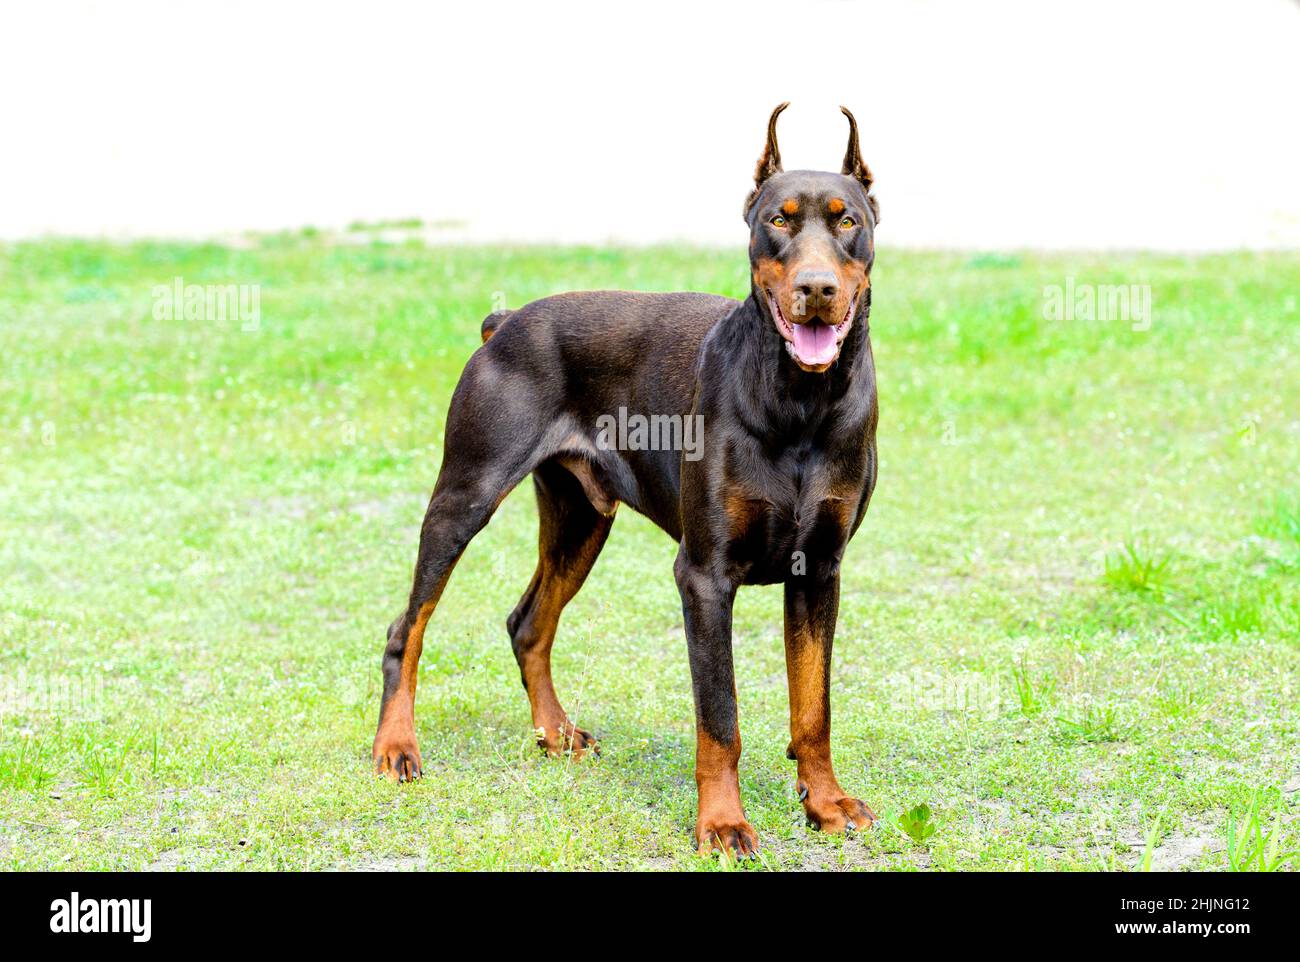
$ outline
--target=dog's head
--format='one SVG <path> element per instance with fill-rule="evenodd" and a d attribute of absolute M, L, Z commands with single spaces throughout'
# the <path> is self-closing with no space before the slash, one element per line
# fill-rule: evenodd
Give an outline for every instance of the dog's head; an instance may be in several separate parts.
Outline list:
<path fill-rule="evenodd" d="M 860 310 L 869 301 L 870 271 L 874 258 L 874 230 L 879 218 L 877 201 L 870 193 L 873 178 L 860 153 L 856 121 L 848 109 L 841 107 L 851 127 L 841 173 L 783 170 L 776 138 L 776 120 L 788 104 L 782 103 L 770 116 L 766 145 L 755 172 L 755 187 L 745 203 L 745 218 L 751 229 L 750 256 L 754 296 L 784 341 L 788 353 L 802 370 L 821 373 L 832 366 Z"/>

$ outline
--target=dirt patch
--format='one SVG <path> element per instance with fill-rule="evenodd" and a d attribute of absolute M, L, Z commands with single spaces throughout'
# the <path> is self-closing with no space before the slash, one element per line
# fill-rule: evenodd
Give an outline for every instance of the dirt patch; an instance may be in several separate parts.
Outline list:
<path fill-rule="evenodd" d="M 172 872 L 180 870 L 183 866 L 183 858 L 179 850 L 174 849 L 162 853 L 144 868 L 144 872 Z"/>
<path fill-rule="evenodd" d="M 169 787 L 165 788 L 159 793 L 159 797 L 163 800 L 187 799 L 195 796 L 214 797 L 222 793 L 221 788 L 199 785 L 186 788 Z"/>
<path fill-rule="evenodd" d="M 1224 849 L 1224 842 L 1207 828 L 1194 834 L 1173 834 L 1164 838 L 1152 853 L 1150 870 L 1154 872 L 1188 871 L 1200 867 L 1204 856 Z M 1145 850 L 1146 839 L 1135 835 L 1120 839 L 1133 849 L 1125 860 L 1131 869 L 1140 869 Z"/>
<path fill-rule="evenodd" d="M 347 866 L 347 871 L 362 872 L 411 872 L 428 871 L 427 861 L 423 858 L 412 856 L 404 856 L 370 860 Z"/>
<path fill-rule="evenodd" d="M 1153 852 L 1151 866 L 1152 871 L 1180 871 L 1192 869 L 1203 855 L 1223 847 L 1221 842 L 1216 838 L 1204 835 L 1192 836 L 1183 836 L 1175 835 L 1167 838 Z"/>
<path fill-rule="evenodd" d="M 672 858 L 664 856 L 657 856 L 645 859 L 637 868 L 647 871 L 675 871 L 678 867 Z"/>
<path fill-rule="evenodd" d="M 348 513 L 355 514 L 366 520 L 377 520 L 395 517 L 401 514 L 409 514 L 413 511 L 419 511 L 418 502 L 407 494 L 401 494 L 357 502 L 350 505 L 346 509 Z"/>

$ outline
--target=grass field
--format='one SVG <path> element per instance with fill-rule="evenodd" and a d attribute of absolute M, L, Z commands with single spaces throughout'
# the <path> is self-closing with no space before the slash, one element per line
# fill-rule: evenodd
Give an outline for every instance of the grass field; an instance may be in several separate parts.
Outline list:
<path fill-rule="evenodd" d="M 458 566 L 427 636 L 416 713 L 427 778 L 400 788 L 369 775 L 384 629 L 405 602 L 423 509 L 439 463 L 445 405 L 487 310 L 570 288 L 746 291 L 743 250 L 438 249 L 305 233 L 259 238 L 244 246 L 39 242 L 0 248 L 0 867 L 23 869 L 724 868 L 731 864 L 694 855 L 693 722 L 682 619 L 670 567 L 676 546 L 643 519 L 624 511 L 587 586 L 566 611 L 555 650 L 557 687 L 572 715 L 603 740 L 599 762 L 546 760 L 532 744 L 528 709 L 503 624 L 535 566 L 535 510 L 528 484 L 513 492 Z M 785 750 L 787 715 L 779 587 L 742 590 L 735 617 L 744 800 L 771 869 L 1089 869 L 1294 867 L 1300 832 L 1300 265 L 1298 256 L 978 256 L 881 250 L 874 275 L 873 331 L 881 391 L 880 482 L 867 520 L 847 553 L 833 678 L 834 752 L 842 783 L 886 817 L 865 837 L 818 836 L 804 827 Z M 1044 288 L 1073 283 L 1150 285 L 1152 324 L 1046 320 Z M 155 320 L 153 288 L 185 283 L 260 285 L 260 322 Z M 924 827 L 904 814 L 924 803 L 932 814 Z"/>

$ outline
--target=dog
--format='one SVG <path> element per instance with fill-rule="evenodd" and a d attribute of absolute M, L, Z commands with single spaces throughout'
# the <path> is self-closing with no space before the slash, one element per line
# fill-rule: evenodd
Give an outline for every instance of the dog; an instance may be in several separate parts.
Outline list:
<path fill-rule="evenodd" d="M 867 829 L 876 818 L 869 807 L 840 788 L 831 760 L 829 677 L 843 553 L 863 519 L 877 479 L 877 388 L 869 331 L 874 234 L 880 214 L 852 112 L 842 172 L 783 171 L 775 130 L 783 104 L 774 109 L 743 215 L 750 229 L 751 292 L 743 302 L 704 293 L 581 292 L 561 294 L 489 316 L 449 404 L 442 465 L 423 521 L 410 601 L 390 627 L 382 661 L 383 693 L 372 757 L 377 773 L 404 782 L 422 775 L 413 716 L 417 673 L 426 627 L 461 553 L 510 491 L 531 473 L 540 519 L 539 565 L 506 624 L 541 747 L 553 755 L 597 753 L 596 738 L 570 721 L 552 685 L 550 654 L 562 609 L 581 587 L 608 537 L 619 503 L 647 516 L 680 545 L 673 568 L 682 602 L 696 717 L 697 848 L 746 857 L 758 852 L 758 835 L 746 819 L 737 779 L 741 748 L 731 636 L 732 605 L 739 585 L 782 584 L 791 735 L 787 754 L 797 765 L 796 791 L 810 826 L 832 832 Z M 597 426 L 619 412 L 700 419 L 703 444 L 694 459 L 656 445 L 618 447 Z"/>

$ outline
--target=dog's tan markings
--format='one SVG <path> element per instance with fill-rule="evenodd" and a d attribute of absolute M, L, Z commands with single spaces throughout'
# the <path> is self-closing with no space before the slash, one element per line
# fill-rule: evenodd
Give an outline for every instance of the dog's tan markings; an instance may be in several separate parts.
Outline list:
<path fill-rule="evenodd" d="M 767 500 L 749 498 L 741 494 L 728 494 L 725 499 L 723 509 L 728 521 L 728 538 L 732 541 L 743 539 L 748 533 L 751 527 L 763 518 L 769 506 Z"/>
<path fill-rule="evenodd" d="M 836 215 L 842 213 L 845 209 L 845 202 L 839 198 L 832 198 L 828 203 L 827 207 L 829 212 Z"/>
<path fill-rule="evenodd" d="M 579 454 L 568 454 L 540 466 L 535 477 L 539 520 L 539 562 L 533 578 L 507 624 L 531 708 L 533 728 L 540 746 L 553 756 L 599 754 L 599 746 L 593 734 L 573 724 L 556 695 L 551 668 L 551 652 L 562 610 L 581 588 L 609 534 L 618 502 L 613 498 L 590 463 Z"/>
<path fill-rule="evenodd" d="M 419 611 L 415 624 L 409 628 L 403 651 L 398 685 L 382 708 L 380 724 L 372 747 L 372 756 L 377 773 L 395 779 L 420 777 L 422 763 L 414 728 L 414 705 L 418 675 L 418 664 L 422 651 L 425 628 L 436 604 L 436 599 L 425 604 Z"/>
<path fill-rule="evenodd" d="M 791 742 L 786 754 L 797 762 L 796 790 L 810 823 L 822 830 L 839 833 L 849 828 L 866 829 L 875 819 L 874 813 L 862 802 L 845 794 L 834 773 L 830 751 L 829 654 L 829 634 L 834 628 L 825 624 L 823 615 L 814 609 L 820 607 L 805 594 L 787 588 L 785 644 L 789 693 Z"/>
<path fill-rule="evenodd" d="M 822 502 L 819 509 L 819 513 L 833 524 L 847 537 L 848 532 L 855 517 L 859 492 L 853 489 L 846 489 L 839 492 L 830 492 Z"/>
<path fill-rule="evenodd" d="M 562 609 L 580 587 L 608 530 L 607 525 L 589 543 L 572 567 L 562 567 L 543 556 L 530 589 L 537 600 L 527 613 L 528 622 L 515 638 L 522 681 L 529 699 L 533 726 L 539 744 L 549 755 L 560 756 L 571 753 L 576 759 L 589 752 L 599 755 L 599 747 L 592 733 L 574 726 L 557 697 L 551 671 L 550 654 Z"/>
<path fill-rule="evenodd" d="M 758 835 L 746 819 L 740 797 L 737 767 L 741 749 L 740 735 L 737 731 L 729 744 L 717 741 L 705 732 L 702 726 L 697 729 L 696 779 L 699 799 L 696 832 L 698 851 L 703 855 L 715 850 L 730 852 L 738 856 L 749 856 L 758 850 Z"/>
<path fill-rule="evenodd" d="M 793 638 L 786 648 L 789 689 L 789 700 L 792 740 L 791 745 L 796 754 L 802 749 L 808 760 L 808 775 L 819 776 L 829 769 L 829 759 L 820 757 L 823 753 L 829 755 L 829 720 L 822 708 L 826 695 L 826 669 L 823 647 L 807 625 L 803 623 L 792 630 Z"/>
<path fill-rule="evenodd" d="M 799 210 L 799 203 L 797 199 L 793 198 L 789 198 L 784 201 L 781 210 L 787 215 L 795 215 Z"/>
<path fill-rule="evenodd" d="M 830 316 L 837 324 L 847 311 L 854 297 L 859 297 L 870 284 L 865 262 L 850 260 L 837 265 L 836 272 L 839 283 L 839 291 L 830 308 Z"/>
<path fill-rule="evenodd" d="M 594 509 L 606 517 L 613 517 L 618 501 L 605 487 L 597 477 L 592 464 L 586 457 L 576 454 L 565 454 L 556 458 L 557 462 L 566 468 L 578 481 Z"/>
<path fill-rule="evenodd" d="M 768 258 L 761 258 L 755 262 L 753 274 L 756 285 L 763 289 L 770 290 L 774 293 L 785 278 L 786 268 L 780 261 Z"/>

